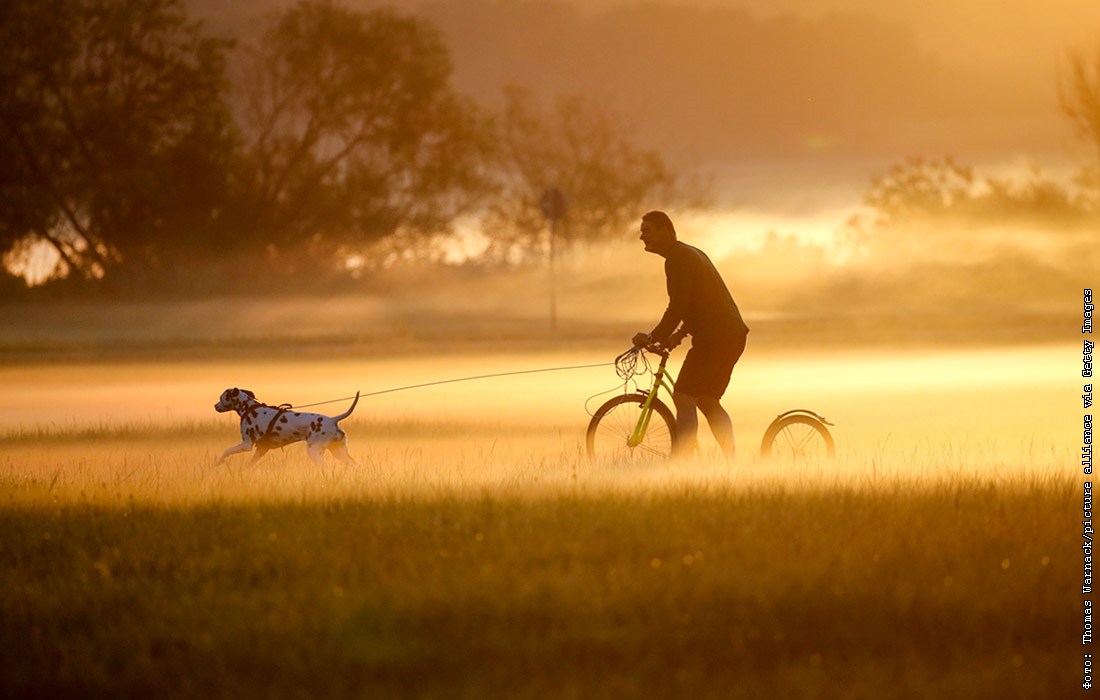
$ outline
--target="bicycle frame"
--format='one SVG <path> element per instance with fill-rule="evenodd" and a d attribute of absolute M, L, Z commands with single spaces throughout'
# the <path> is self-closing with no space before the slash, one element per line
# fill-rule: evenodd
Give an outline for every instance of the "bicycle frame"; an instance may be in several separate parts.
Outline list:
<path fill-rule="evenodd" d="M 677 415 L 658 395 L 662 388 L 675 397 L 676 381 L 666 366 L 671 352 L 659 344 L 653 343 L 641 348 L 632 348 L 615 359 L 617 373 L 626 383 L 623 394 L 607 399 L 593 415 L 586 431 L 586 449 L 589 456 L 631 460 L 651 456 L 667 456 L 684 446 L 678 446 Z M 834 425 L 819 413 L 805 409 L 796 409 L 779 414 L 768 427 L 761 442 L 761 457 L 796 460 L 831 459 L 835 457 L 835 442 L 827 426 Z M 661 359 L 655 369 L 646 356 L 639 357 L 640 351 L 659 355 Z M 650 373 L 651 381 L 647 389 L 639 387 L 639 376 Z M 653 413 L 658 413 L 659 431 L 651 435 Z M 632 392 L 628 389 L 631 384 L 636 389 Z"/>
<path fill-rule="evenodd" d="M 674 392 L 675 380 L 666 366 L 669 358 L 669 351 L 662 349 L 645 348 L 662 356 L 661 360 L 655 373 L 649 390 L 641 392 L 646 396 L 634 432 L 628 440 L 628 445 L 634 447 L 640 444 L 644 438 L 653 412 L 651 404 L 661 388 L 666 389 L 671 396 Z"/>

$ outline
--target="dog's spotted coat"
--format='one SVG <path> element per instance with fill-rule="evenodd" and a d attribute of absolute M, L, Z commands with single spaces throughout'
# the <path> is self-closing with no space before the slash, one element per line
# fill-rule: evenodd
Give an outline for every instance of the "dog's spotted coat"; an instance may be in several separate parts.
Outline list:
<path fill-rule="evenodd" d="M 252 391 L 234 388 L 224 390 L 215 408 L 218 412 L 235 411 L 240 417 L 241 443 L 226 450 L 217 463 L 221 464 L 230 455 L 255 449 L 253 463 L 271 449 L 280 448 L 297 441 L 306 441 L 308 456 L 317 463 L 324 464 L 324 451 L 328 449 L 341 460 L 351 464 L 357 464 L 347 452 L 347 435 L 337 424 L 352 413 L 358 401 L 358 392 L 350 408 L 339 416 L 330 417 L 314 413 L 306 413 L 290 410 L 285 407 L 272 407 L 258 401 Z"/>

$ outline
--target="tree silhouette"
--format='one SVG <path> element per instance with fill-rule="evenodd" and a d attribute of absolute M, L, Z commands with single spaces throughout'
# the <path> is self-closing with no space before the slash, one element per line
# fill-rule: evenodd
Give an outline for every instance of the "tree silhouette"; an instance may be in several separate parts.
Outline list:
<path fill-rule="evenodd" d="M 232 150 L 228 114 L 224 107 L 223 57 L 228 42 L 202 36 L 199 25 L 189 22 L 175 0 L 9 0 L 0 10 L 0 243 L 5 251 L 26 249 L 34 242 L 50 245 L 60 257 L 62 272 L 90 278 L 103 277 L 109 269 L 165 268 L 176 264 L 179 254 L 203 245 L 223 204 L 225 169 L 218 163 Z"/>
<path fill-rule="evenodd" d="M 1100 50 L 1094 62 L 1090 62 L 1082 52 L 1072 52 L 1069 57 L 1070 69 L 1069 83 L 1060 85 L 1060 95 L 1063 112 L 1071 119 L 1079 137 L 1086 142 L 1093 152 L 1093 163 L 1085 167 L 1081 177 L 1083 184 L 1094 193 L 1096 205 L 1100 207 Z"/>
<path fill-rule="evenodd" d="M 667 207 L 670 201 L 684 199 L 678 188 L 682 181 L 658 151 L 637 145 L 624 135 L 625 123 L 597 101 L 576 96 L 561 96 L 547 109 L 530 91 L 513 86 L 505 90 L 506 104 L 498 120 L 496 160 L 502 183 L 486 217 L 486 230 L 501 252 L 514 254 L 537 249 L 537 242 L 547 229 L 540 198 L 548 187 L 560 188 L 567 200 L 565 225 L 555 232 L 566 240 L 594 240 L 620 234 L 646 210 L 658 204 Z"/>
<path fill-rule="evenodd" d="M 446 228 L 455 215 L 469 205 L 484 182 L 478 159 L 484 137 L 479 116 L 471 105 L 458 97 L 449 86 L 451 67 L 448 52 L 434 29 L 424 21 L 388 10 L 353 11 L 324 0 L 304 0 L 279 15 L 251 56 L 242 84 L 241 117 L 247 143 L 253 236 L 268 241 L 285 271 L 299 269 L 305 260 L 328 266 L 339 251 L 351 249 L 403 229 L 432 231 Z"/>

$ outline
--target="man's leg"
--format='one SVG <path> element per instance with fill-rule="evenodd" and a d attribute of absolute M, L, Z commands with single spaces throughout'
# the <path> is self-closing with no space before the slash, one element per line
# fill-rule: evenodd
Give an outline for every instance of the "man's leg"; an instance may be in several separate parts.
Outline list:
<path fill-rule="evenodd" d="M 733 428 L 731 418 L 722 406 L 719 400 L 713 397 L 701 396 L 696 399 L 696 404 L 705 417 L 722 451 L 728 456 L 734 456 L 735 444 Z"/>
<path fill-rule="evenodd" d="M 673 457 L 689 457 L 694 455 L 697 442 L 698 422 L 697 411 L 698 403 L 697 398 L 681 391 L 674 391 L 673 398 L 677 414 L 676 428 L 677 432 L 677 446 Z"/>
<path fill-rule="evenodd" d="M 691 454 L 696 446 L 698 427 L 697 410 L 702 411 L 723 453 L 732 457 L 735 445 L 732 421 L 720 402 L 720 397 L 727 387 L 734 367 L 744 350 L 744 337 L 733 339 L 729 344 L 722 342 L 699 345 L 694 341 L 683 364 L 673 397 L 677 412 L 677 427 L 679 438 L 678 454 Z"/>

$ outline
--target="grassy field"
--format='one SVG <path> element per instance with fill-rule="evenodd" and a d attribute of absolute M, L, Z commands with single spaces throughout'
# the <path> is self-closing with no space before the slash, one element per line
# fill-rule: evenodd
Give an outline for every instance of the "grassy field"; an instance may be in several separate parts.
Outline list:
<path fill-rule="evenodd" d="M 762 350 L 740 365 L 729 399 L 741 452 L 732 464 L 716 459 L 706 441 L 698 461 L 630 467 L 590 463 L 581 454 L 586 398 L 617 384 L 611 367 L 449 385 L 364 399 L 346 425 L 360 468 L 308 462 L 300 445 L 274 452 L 252 466 L 241 456 L 218 468 L 213 460 L 238 439 L 235 417 L 212 412 L 219 392 L 230 385 L 251 388 L 265 401 L 303 403 L 434 379 L 609 360 L 619 347 L 595 345 L 488 352 L 483 347 L 394 355 L 174 359 L 7 362 L 0 374 L 0 694 L 7 697 L 706 698 L 1026 698 L 1067 696 L 1080 683 L 1076 662 L 1078 570 L 1069 556 L 1080 499 L 1074 452 L 1077 418 L 1071 374 L 1079 349 L 1053 346 L 884 352 Z M 838 461 L 806 470 L 754 457 L 763 428 L 777 412 L 794 407 L 815 408 L 837 423 Z"/>
<path fill-rule="evenodd" d="M 344 480 L 308 484 L 295 476 L 267 474 L 228 490 L 252 498 L 213 498 L 205 504 L 167 506 L 129 497 L 119 485 L 89 482 L 78 499 L 51 498 L 51 480 L 14 484 L 12 504 L 3 509 L 3 686 L 10 697 L 352 697 L 385 698 L 709 697 L 722 698 L 1056 697 L 1069 682 L 1072 575 L 1052 560 L 1064 546 L 1065 531 L 1049 514 L 1071 511 L 1075 485 L 1048 476 L 994 484 L 961 478 L 935 484 L 896 483 L 887 488 L 747 486 L 729 478 L 673 478 L 643 489 L 564 489 L 531 497 L 519 488 L 413 498 L 394 494 L 356 495 Z M 287 479 L 299 481 L 300 497 L 287 497 Z M 196 490 L 212 488 L 195 477 Z"/>

